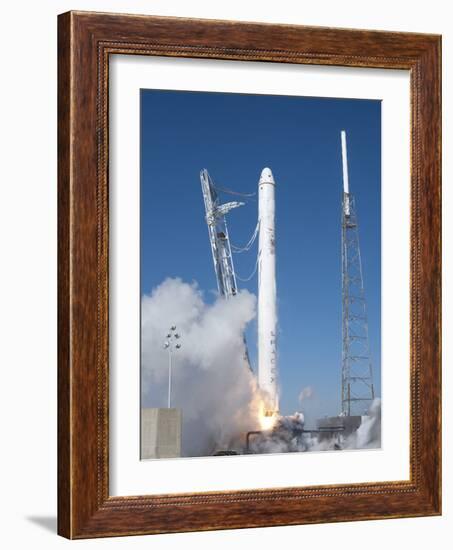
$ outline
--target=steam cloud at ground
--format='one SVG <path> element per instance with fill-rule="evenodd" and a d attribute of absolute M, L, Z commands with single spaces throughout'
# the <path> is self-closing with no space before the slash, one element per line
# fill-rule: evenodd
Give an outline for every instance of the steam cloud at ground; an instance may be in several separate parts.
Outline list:
<path fill-rule="evenodd" d="M 304 414 L 299 413 L 281 418 L 272 433 L 264 437 L 258 434 L 251 442 L 251 452 L 256 453 L 272 453 L 340 450 L 364 449 L 381 448 L 381 404 L 380 399 L 375 399 L 368 412 L 368 416 L 362 417 L 362 422 L 357 431 L 345 435 L 341 431 L 337 433 L 327 434 L 312 433 L 305 430 Z"/>
<path fill-rule="evenodd" d="M 258 428 L 259 391 L 253 374 L 244 364 L 245 346 L 243 336 L 246 325 L 255 317 L 256 297 L 244 289 L 232 300 L 218 299 L 211 305 L 205 303 L 200 290 L 195 283 L 189 285 L 178 278 L 168 278 L 148 295 L 142 297 L 142 388 L 143 406 L 167 407 L 168 369 L 168 353 L 163 347 L 167 330 L 175 324 L 180 337 L 181 349 L 174 351 L 172 374 L 172 405 L 183 410 L 182 451 L 183 456 L 198 456 L 209 455 L 216 450 L 230 447 L 239 434 Z"/>
<path fill-rule="evenodd" d="M 182 433 L 182 456 L 208 456 L 219 450 L 233 449 L 245 453 L 245 433 L 260 429 L 260 415 L 264 396 L 257 387 L 256 378 L 244 362 L 245 348 L 243 336 L 246 326 L 256 315 L 256 297 L 244 289 L 232 301 L 219 298 L 211 304 L 206 303 L 196 283 L 189 284 L 178 278 L 167 278 L 148 295 L 142 296 L 142 407 L 166 407 L 168 384 L 168 352 L 163 347 L 169 327 L 176 325 L 180 337 L 181 348 L 173 352 L 172 383 L 172 406 L 182 409 L 183 420 Z M 305 432 L 304 414 L 300 413 L 280 418 L 273 432 L 251 439 L 250 452 L 271 453 L 380 447 L 381 417 L 380 400 L 376 398 L 358 430 L 350 435 L 337 435 L 325 438 Z M 299 398 L 301 404 L 313 396 L 314 388 L 308 387 L 301 391 Z"/>

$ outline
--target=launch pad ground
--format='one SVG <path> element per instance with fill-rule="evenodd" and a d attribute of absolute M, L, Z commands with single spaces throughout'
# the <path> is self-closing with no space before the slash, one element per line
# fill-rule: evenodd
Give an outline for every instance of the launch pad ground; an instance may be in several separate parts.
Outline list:
<path fill-rule="evenodd" d="M 333 450 L 342 450 L 343 442 L 360 427 L 362 420 L 361 416 L 348 416 L 328 417 L 317 420 L 317 429 L 306 429 L 303 423 L 302 415 L 297 415 L 280 418 L 272 430 L 256 430 L 246 433 L 245 454 L 254 454 L 280 452 L 305 452 L 325 449 L 326 445 Z"/>

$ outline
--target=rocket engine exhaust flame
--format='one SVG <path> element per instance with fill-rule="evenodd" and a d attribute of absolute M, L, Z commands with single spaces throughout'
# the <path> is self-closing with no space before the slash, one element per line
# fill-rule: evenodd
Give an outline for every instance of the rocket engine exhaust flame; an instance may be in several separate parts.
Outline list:
<path fill-rule="evenodd" d="M 279 418 L 279 412 L 266 407 L 264 400 L 260 405 L 258 417 L 259 422 L 261 430 L 268 431 L 272 430 L 275 426 Z"/>

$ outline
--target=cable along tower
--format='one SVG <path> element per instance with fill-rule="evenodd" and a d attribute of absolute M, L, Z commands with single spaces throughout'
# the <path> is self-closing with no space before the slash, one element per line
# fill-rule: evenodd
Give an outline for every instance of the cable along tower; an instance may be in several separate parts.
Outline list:
<path fill-rule="evenodd" d="M 371 404 L 374 399 L 374 388 L 372 367 L 369 344 L 368 321 L 364 287 L 357 215 L 354 197 L 349 191 L 346 133 L 343 129 L 341 135 L 343 178 L 342 225 L 342 371 L 341 394 L 341 416 L 356 416 L 366 415 Z"/>

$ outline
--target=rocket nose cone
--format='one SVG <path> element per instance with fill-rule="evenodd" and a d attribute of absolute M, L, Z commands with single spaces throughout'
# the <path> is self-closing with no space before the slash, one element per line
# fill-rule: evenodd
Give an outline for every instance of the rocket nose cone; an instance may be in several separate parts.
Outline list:
<path fill-rule="evenodd" d="M 262 170 L 261 175 L 259 182 L 259 184 L 264 183 L 270 183 L 274 184 L 275 183 L 271 169 L 266 167 Z"/>

